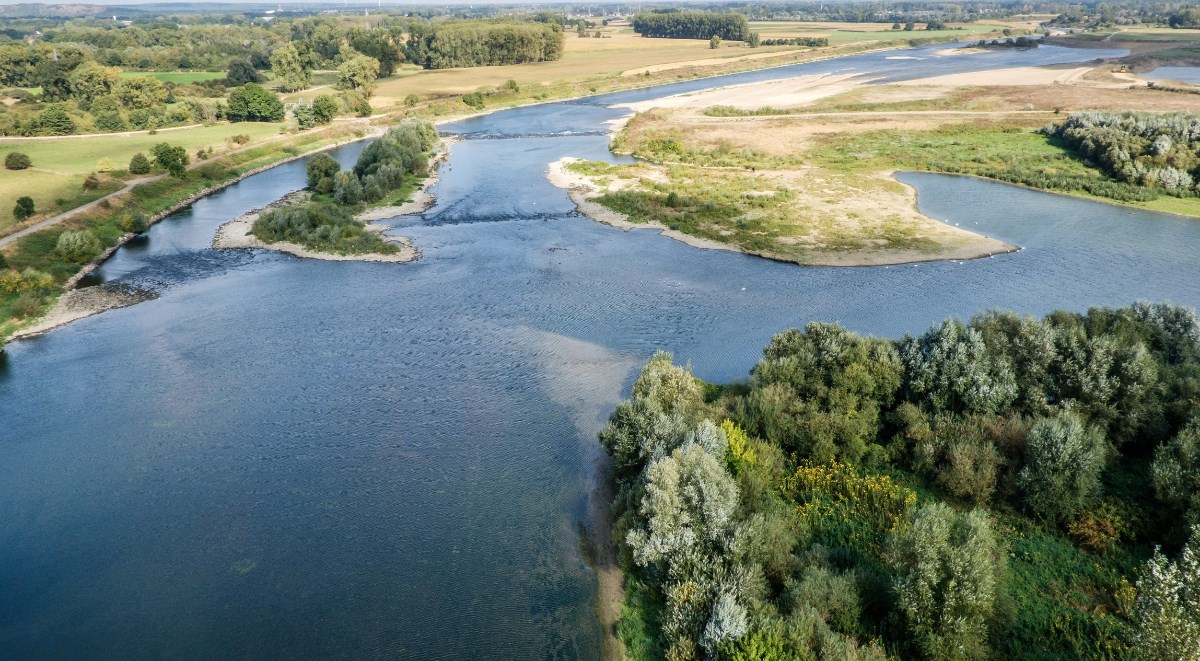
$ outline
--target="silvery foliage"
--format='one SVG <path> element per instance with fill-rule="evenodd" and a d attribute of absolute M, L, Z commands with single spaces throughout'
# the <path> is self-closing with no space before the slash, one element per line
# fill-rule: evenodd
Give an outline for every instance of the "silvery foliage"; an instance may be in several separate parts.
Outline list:
<path fill-rule="evenodd" d="M 1105 461 L 1106 445 L 1099 433 L 1086 427 L 1074 413 L 1067 412 L 1057 417 L 1038 420 L 1031 428 L 1027 442 L 1025 466 L 1018 475 L 1018 485 L 1024 493 L 1027 504 L 1033 512 L 1050 520 L 1066 520 L 1078 513 L 1098 496 L 1100 488 L 1100 477 Z"/>
<path fill-rule="evenodd" d="M 1022 316 L 1010 311 L 994 310 L 972 318 L 971 327 L 982 334 L 990 352 L 996 355 L 1006 355 L 1011 362 L 1018 388 L 1018 404 L 1027 413 L 1041 413 L 1048 408 L 1049 395 L 1047 389 L 1050 368 L 1054 361 L 1056 353 L 1055 343 L 1056 331 L 1051 325 L 1029 316 Z"/>
<path fill-rule="evenodd" d="M 1191 538 L 1177 561 L 1171 561 L 1156 547 L 1154 555 L 1147 563 L 1144 573 L 1137 584 L 1137 597 L 1134 608 L 1134 630 L 1132 644 L 1135 658 L 1145 661 L 1200 661 L 1200 525 L 1192 529 Z"/>
<path fill-rule="evenodd" d="M 599 434 L 599 440 L 613 459 L 619 472 L 636 475 L 647 465 L 668 455 L 682 445 L 688 432 L 686 420 L 680 412 L 665 413 L 657 401 L 646 396 L 619 403 L 607 425 Z"/>
<path fill-rule="evenodd" d="M 701 401 L 703 395 L 700 385 L 688 370 L 674 365 L 671 354 L 659 351 L 651 358 L 643 369 L 633 386 L 632 395 L 634 399 L 647 398 L 657 401 L 664 412 L 671 413 L 688 410 Z"/>
<path fill-rule="evenodd" d="M 1158 135 L 1153 141 L 1151 145 L 1151 150 L 1155 156 L 1163 156 L 1169 153 L 1173 146 L 1173 142 L 1169 135 Z"/>
<path fill-rule="evenodd" d="M 1152 476 L 1156 494 L 1159 500 L 1182 510 L 1193 524 L 1200 524 L 1200 416 L 1196 416 L 1170 441 L 1162 445 L 1157 449 L 1152 467 Z"/>
<path fill-rule="evenodd" d="M 739 639 L 748 632 L 748 620 L 746 608 L 736 600 L 734 596 L 728 593 L 722 593 L 717 599 L 702 635 L 701 642 L 704 648 L 712 654 L 720 642 Z"/>
<path fill-rule="evenodd" d="M 1160 335 L 1153 341 L 1156 348 L 1165 354 L 1169 362 L 1177 362 L 1190 350 L 1200 343 L 1200 319 L 1194 309 L 1169 303 L 1152 303 L 1144 301 L 1138 301 L 1131 306 L 1130 311 L 1134 319 L 1151 326 L 1157 330 Z"/>
<path fill-rule="evenodd" d="M 911 398 L 917 401 L 926 401 L 937 411 L 950 411 L 971 414 L 978 413 L 987 414 L 1000 412 L 1010 406 L 1016 398 L 1017 389 L 1012 369 L 1006 359 L 991 356 L 980 333 L 954 319 L 949 319 L 919 338 L 906 337 L 902 342 L 900 352 L 905 367 L 907 386 Z"/>
<path fill-rule="evenodd" d="M 929 659 L 977 659 L 986 656 L 987 623 L 994 607 L 996 586 L 1001 562 L 996 535 L 985 513 L 979 510 L 959 514 L 943 503 L 933 503 L 922 507 L 917 511 L 909 528 L 894 538 L 889 557 L 895 576 L 893 585 L 898 605 L 904 614 L 917 643 Z"/>
<path fill-rule="evenodd" d="M 1059 332 L 1056 337 L 1056 359 L 1053 368 L 1056 378 L 1053 384 L 1053 395 L 1058 401 L 1076 401 L 1091 421 L 1108 423 L 1117 440 L 1128 439 L 1136 432 L 1149 412 L 1142 405 L 1158 380 L 1157 366 L 1143 342 L 1120 344 L 1111 336 L 1087 337 L 1081 329 Z"/>
<path fill-rule="evenodd" d="M 1133 113 L 1081 112 L 1071 114 L 1061 125 L 1046 127 L 1043 131 L 1046 135 L 1057 136 L 1079 146 L 1085 155 L 1106 166 L 1122 180 L 1148 186 L 1161 186 L 1171 192 L 1180 193 L 1190 190 L 1195 182 L 1188 172 L 1162 162 L 1178 147 L 1189 152 L 1200 139 L 1200 120 L 1191 115 L 1157 115 Z"/>

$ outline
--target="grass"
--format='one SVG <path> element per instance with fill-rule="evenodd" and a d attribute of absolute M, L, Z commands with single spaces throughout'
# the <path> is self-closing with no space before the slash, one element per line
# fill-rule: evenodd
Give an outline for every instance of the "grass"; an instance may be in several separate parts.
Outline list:
<path fill-rule="evenodd" d="M 864 23 L 860 24 L 815 22 L 750 22 L 751 31 L 759 32 L 763 39 L 806 37 L 826 37 L 831 45 L 887 40 L 959 37 L 966 39 L 973 35 L 998 32 L 1008 26 L 999 24 L 967 23 L 954 26 L 960 29 L 897 31 L 891 30 L 891 23 Z"/>
<path fill-rule="evenodd" d="M 229 146 L 228 138 L 242 134 L 251 136 L 252 140 L 259 140 L 278 135 L 280 125 L 259 123 L 216 124 L 215 125 L 175 131 L 160 131 L 157 135 L 142 134 L 130 136 L 102 135 L 92 137 L 21 141 L 0 139 L 0 159 L 12 150 L 29 154 L 34 167 L 20 171 L 5 171 L 0 180 L 0 231 L 14 223 L 11 211 L 18 197 L 24 195 L 33 197 L 38 212 L 61 212 L 95 199 L 121 186 L 109 186 L 107 190 L 84 194 L 82 186 L 86 174 L 96 172 L 100 159 L 109 159 L 120 171 L 125 169 L 133 155 L 140 152 L 148 155 L 153 145 L 163 142 L 184 147 L 192 157 L 201 148 L 215 147 L 219 153 Z M 55 205 L 58 198 L 77 202 L 70 205 Z"/>
<path fill-rule="evenodd" d="M 126 78 L 144 76 L 153 77 L 165 83 L 169 82 L 179 85 L 183 85 L 225 78 L 227 72 L 171 71 L 122 71 L 119 77 Z"/>

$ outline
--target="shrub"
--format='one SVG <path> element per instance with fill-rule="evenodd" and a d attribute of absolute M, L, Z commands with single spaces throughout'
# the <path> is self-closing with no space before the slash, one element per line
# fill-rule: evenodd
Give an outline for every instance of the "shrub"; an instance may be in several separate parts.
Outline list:
<path fill-rule="evenodd" d="M 316 97 L 312 103 L 312 108 L 318 122 L 323 124 L 331 122 L 336 116 L 339 110 L 337 102 L 332 96 L 323 94 Z"/>
<path fill-rule="evenodd" d="M 887 536 L 906 526 L 909 512 L 916 502 L 916 494 L 885 475 L 860 474 L 854 467 L 843 463 L 827 464 L 802 463 L 781 485 L 780 491 L 797 503 L 797 512 L 812 541 L 836 549 L 850 549 L 871 557 L 882 557 Z"/>
<path fill-rule="evenodd" d="M 244 121 L 267 122 L 274 122 L 281 121 L 284 117 L 284 107 L 277 94 L 255 83 L 247 83 L 241 87 L 234 89 L 228 98 L 226 114 L 230 121 L 237 122 Z"/>
<path fill-rule="evenodd" d="M 933 503 L 919 509 L 907 529 L 894 537 L 890 554 L 897 603 L 919 648 L 931 659 L 982 659 L 987 657 L 987 625 L 995 606 L 997 586 L 1002 572 L 1002 558 L 998 541 L 987 516 L 980 510 L 959 514 L 945 504 Z"/>
<path fill-rule="evenodd" d="M 173 146 L 165 142 L 156 144 L 151 150 L 155 161 L 159 166 L 167 169 L 170 174 L 175 177 L 180 178 L 184 177 L 186 173 L 186 169 L 189 159 L 185 149 L 179 146 Z"/>
<path fill-rule="evenodd" d="M 482 110 L 485 105 L 484 96 L 479 92 L 472 92 L 462 96 L 462 102 L 467 105 L 477 110 Z"/>
<path fill-rule="evenodd" d="M 338 205 L 326 203 L 309 203 L 264 211 L 255 222 L 251 230 L 252 234 L 267 243 L 284 241 L 298 243 L 312 249 L 343 254 L 362 254 L 367 253 L 392 254 L 398 251 L 397 247 L 365 229 L 362 223 L 355 220 L 349 211 Z"/>
<path fill-rule="evenodd" d="M 139 233 L 145 231 L 149 226 L 147 219 L 140 213 L 134 212 L 121 215 L 120 225 L 123 232 L 130 233 Z"/>
<path fill-rule="evenodd" d="M 18 198 L 13 210 L 13 217 L 18 221 L 27 219 L 35 214 L 35 206 L 31 197 L 27 196 L 23 196 Z"/>
<path fill-rule="evenodd" d="M 1132 643 L 1134 657 L 1144 661 L 1163 661 L 1192 660 L 1200 658 L 1200 527 L 1195 527 L 1188 542 L 1177 561 L 1170 561 L 1157 547 L 1137 584 Z"/>
<path fill-rule="evenodd" d="M 1159 500 L 1183 514 L 1191 524 L 1200 524 L 1200 414 L 1191 420 L 1170 442 L 1160 446 L 1156 452 L 1152 468 L 1152 474 L 1155 492 Z"/>
<path fill-rule="evenodd" d="M 1038 420 L 1031 428 L 1026 449 L 1026 464 L 1018 476 L 1018 485 L 1024 492 L 1026 505 L 1031 512 L 1047 520 L 1065 522 L 1072 519 L 1095 500 L 1100 490 L 1100 479 L 1105 459 L 1105 444 L 1103 438 L 1094 429 L 1086 428 L 1077 415 L 1067 411 L 1058 417 Z"/>
<path fill-rule="evenodd" d="M 150 172 L 151 168 L 150 160 L 143 153 L 136 153 L 131 159 L 128 169 L 131 174 L 146 174 Z"/>
<path fill-rule="evenodd" d="M 32 163 L 30 158 L 27 154 L 20 152 L 9 152 L 5 157 L 5 168 L 9 170 L 22 170 L 31 167 Z"/>
<path fill-rule="evenodd" d="M 952 495 L 977 505 L 984 505 L 989 501 L 996 486 L 1001 459 L 999 452 L 984 432 L 981 421 L 977 419 L 960 420 L 939 420 L 936 431 L 929 440 L 916 445 L 914 466 L 930 477 Z"/>
<path fill-rule="evenodd" d="M 38 315 L 41 311 L 45 303 L 45 295 L 34 291 L 25 291 L 19 295 L 13 305 L 13 309 L 16 315 L 22 318 L 29 318 Z"/>
<path fill-rule="evenodd" d="M 414 93 L 409 93 L 404 99 L 404 104 L 408 107 L 413 107 L 417 105 L 420 101 L 420 97 Z"/>
<path fill-rule="evenodd" d="M 306 164 L 306 183 L 309 188 L 315 190 L 323 179 L 331 179 L 340 172 L 340 165 L 335 159 L 326 153 L 323 152 L 312 157 Z"/>
<path fill-rule="evenodd" d="M 90 230 L 80 230 L 78 231 L 65 231 L 59 236 L 55 250 L 63 258 L 76 263 L 85 263 L 95 258 L 103 250 L 100 242 Z"/>
<path fill-rule="evenodd" d="M 925 404 L 932 412 L 978 413 L 989 414 L 1001 412 L 1013 403 L 1017 394 L 1015 380 L 1010 366 L 1006 360 L 991 355 L 980 333 L 951 318 L 919 338 L 906 337 L 902 342 L 900 352 L 905 367 L 907 396 L 912 401 Z"/>
<path fill-rule="evenodd" d="M 837 632 L 848 634 L 857 632 L 861 613 L 861 605 L 853 574 L 837 573 L 825 567 L 817 566 L 805 570 L 799 580 L 792 580 L 785 588 L 784 601 L 792 613 L 805 608 L 810 608 L 820 614 L 822 620 Z"/>

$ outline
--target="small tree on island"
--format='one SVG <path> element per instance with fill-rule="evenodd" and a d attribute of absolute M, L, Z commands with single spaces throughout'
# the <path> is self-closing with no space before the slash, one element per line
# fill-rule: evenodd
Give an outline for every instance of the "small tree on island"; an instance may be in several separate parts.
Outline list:
<path fill-rule="evenodd" d="M 306 182 L 308 188 L 326 193 L 332 190 L 333 179 L 340 170 L 340 165 L 336 160 L 326 153 L 320 153 L 310 159 L 306 165 Z"/>

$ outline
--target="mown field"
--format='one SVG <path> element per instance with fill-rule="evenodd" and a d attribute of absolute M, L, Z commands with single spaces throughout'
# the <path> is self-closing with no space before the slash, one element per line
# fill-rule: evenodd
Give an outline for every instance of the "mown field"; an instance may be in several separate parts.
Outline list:
<path fill-rule="evenodd" d="M 18 197 L 28 195 L 33 198 L 38 212 L 58 213 L 87 202 L 121 186 L 116 184 L 84 196 L 82 185 L 88 173 L 97 172 L 101 159 L 107 159 L 124 171 L 133 155 L 140 152 L 148 154 L 153 145 L 163 142 L 184 147 L 192 157 L 201 148 L 214 147 L 218 153 L 229 147 L 229 138 L 236 135 L 249 135 L 254 142 L 279 134 L 279 124 L 239 123 L 208 126 L 174 131 L 161 129 L 155 136 L 144 133 L 130 136 L 109 135 L 41 140 L 0 140 L 0 160 L 9 152 L 18 151 L 30 156 L 34 167 L 19 171 L 4 170 L 0 180 L 0 233 L 15 222 L 11 212 Z M 64 205 L 55 204 L 58 199 L 68 200 Z"/>
<path fill-rule="evenodd" d="M 171 72 L 163 71 L 122 71 L 119 77 L 126 78 L 144 76 L 153 77 L 165 83 L 169 82 L 179 85 L 183 85 L 225 78 L 227 72 L 175 71 Z"/>
<path fill-rule="evenodd" d="M 965 40 L 970 39 L 973 35 L 1000 31 L 1009 26 L 1005 24 L 968 23 L 964 24 L 952 24 L 948 30 L 924 30 L 922 24 L 918 24 L 915 31 L 892 30 L 892 23 L 868 23 L 856 24 L 821 22 L 751 22 L 750 26 L 753 31 L 759 32 L 763 39 L 806 37 L 826 37 L 831 45 L 880 40 L 953 37 L 960 36 Z"/>

